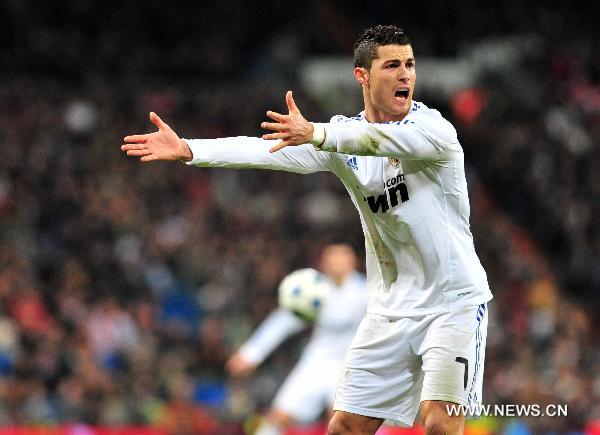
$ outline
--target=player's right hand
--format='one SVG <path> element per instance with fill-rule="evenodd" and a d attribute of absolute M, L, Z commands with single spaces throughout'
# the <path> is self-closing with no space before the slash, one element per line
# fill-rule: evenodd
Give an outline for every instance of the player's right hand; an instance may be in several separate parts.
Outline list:
<path fill-rule="evenodd" d="M 192 153 L 188 145 L 184 140 L 179 138 L 177 134 L 153 112 L 150 112 L 150 121 L 158 128 L 157 132 L 146 134 L 125 136 L 124 143 L 120 149 L 129 156 L 140 157 L 140 161 L 145 162 L 156 160 L 175 160 L 190 161 L 192 158 Z"/>
<path fill-rule="evenodd" d="M 264 134 L 262 138 L 266 140 L 279 140 L 279 142 L 268 150 L 272 153 L 278 151 L 287 146 L 294 146 L 308 143 L 313 138 L 314 130 L 314 126 L 304 118 L 294 101 L 291 89 L 286 94 L 285 98 L 288 109 L 288 115 L 284 115 L 273 111 L 268 111 L 267 116 L 277 122 L 265 122 L 261 123 L 261 128 L 272 130 L 273 133 Z"/>
<path fill-rule="evenodd" d="M 255 371 L 256 365 L 250 362 L 246 359 L 238 352 L 237 352 L 227 361 L 226 366 L 227 371 L 233 376 L 238 377 L 244 377 L 249 375 Z"/>

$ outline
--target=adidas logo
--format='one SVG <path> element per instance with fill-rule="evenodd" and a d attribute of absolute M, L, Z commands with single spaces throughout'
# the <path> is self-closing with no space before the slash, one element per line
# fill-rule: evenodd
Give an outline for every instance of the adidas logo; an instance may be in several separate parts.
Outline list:
<path fill-rule="evenodd" d="M 350 167 L 355 170 L 358 170 L 358 165 L 356 156 L 351 156 L 353 157 L 349 157 L 346 163 L 346 165 Z"/>

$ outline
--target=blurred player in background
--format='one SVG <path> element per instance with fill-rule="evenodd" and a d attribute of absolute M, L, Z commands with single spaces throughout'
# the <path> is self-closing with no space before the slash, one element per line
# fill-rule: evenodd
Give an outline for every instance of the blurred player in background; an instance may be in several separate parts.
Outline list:
<path fill-rule="evenodd" d="M 320 269 L 331 280 L 332 290 L 315 320 L 310 340 L 303 351 L 301 358 L 280 388 L 265 419 L 264 418 L 254 435 L 279 435 L 291 424 L 315 422 L 325 410 L 332 411 L 335 389 L 343 363 L 344 357 L 359 324 L 365 314 L 367 302 L 366 277 L 356 270 L 357 264 L 356 254 L 350 245 L 341 243 L 327 245 L 322 252 L 320 262 Z M 287 338 L 308 328 L 311 324 L 290 311 L 280 307 L 272 312 L 262 323 L 255 332 L 228 361 L 227 370 L 234 376 L 246 376 L 250 374 Z"/>
<path fill-rule="evenodd" d="M 365 236 L 369 301 L 366 315 L 348 352 L 336 394 L 334 413 L 328 429 L 330 434 L 374 434 L 385 419 L 396 425 L 411 426 L 419 410 L 427 434 L 455 434 L 464 432 L 464 415 L 450 415 L 448 408 L 454 404 L 473 406 L 481 403 L 487 320 L 487 303 L 492 297 L 485 272 L 477 256 L 469 226 L 470 209 L 464 166 L 464 155 L 454 127 L 438 112 L 413 99 L 416 76 L 416 64 L 410 39 L 397 26 L 376 26 L 363 32 L 354 45 L 355 78 L 362 88 L 365 110 L 354 117 L 334 116 L 330 123 L 310 123 L 303 117 L 289 91 L 286 96 L 289 115 L 269 111 L 266 115 L 275 122 L 264 122 L 261 127 L 274 131 L 260 138 L 240 137 L 209 140 L 183 140 L 155 114 L 151 112 L 151 120 L 159 129 L 154 133 L 126 137 L 122 150 L 144 162 L 156 160 L 181 160 L 197 166 L 276 169 L 302 173 L 330 170 L 341 179 L 359 212 Z"/>

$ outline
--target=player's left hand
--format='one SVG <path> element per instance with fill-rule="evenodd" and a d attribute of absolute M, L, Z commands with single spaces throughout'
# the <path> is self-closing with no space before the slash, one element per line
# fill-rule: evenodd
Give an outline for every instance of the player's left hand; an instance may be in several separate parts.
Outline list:
<path fill-rule="evenodd" d="M 292 91 L 288 91 L 285 98 L 289 113 L 287 116 L 273 111 L 267 111 L 266 116 L 277 122 L 263 122 L 260 126 L 264 129 L 271 130 L 275 133 L 266 134 L 261 137 L 266 140 L 279 140 L 281 141 L 270 149 L 270 152 L 275 152 L 287 146 L 294 146 L 307 143 L 312 139 L 314 131 L 314 126 L 303 117 L 295 103 L 293 98 Z"/>

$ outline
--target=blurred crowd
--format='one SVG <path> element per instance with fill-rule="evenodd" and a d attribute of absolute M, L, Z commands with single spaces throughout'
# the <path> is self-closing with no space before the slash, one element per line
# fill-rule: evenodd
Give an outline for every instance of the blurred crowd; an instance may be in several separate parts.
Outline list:
<path fill-rule="evenodd" d="M 255 379 L 253 388 L 226 379 L 223 364 L 231 352 L 276 305 L 276 290 L 280 279 L 292 269 L 313 265 L 325 240 L 347 232 L 346 238 L 360 246 L 360 227 L 352 205 L 344 196 L 342 188 L 329 173 L 305 178 L 289 174 L 192 169 L 182 164 L 144 166 L 123 156 L 118 148 L 125 132 L 148 130 L 146 117 L 137 116 L 152 107 L 191 136 L 231 134 L 226 125 L 211 118 L 233 111 L 237 98 L 258 101 L 246 90 L 232 94 L 216 90 L 209 96 L 174 91 L 144 90 L 139 94 L 97 86 L 87 91 L 74 90 L 59 83 L 18 80 L 8 83 L 2 92 L 1 125 L 4 156 L 1 163 L 0 199 L 2 250 L 0 261 L 0 424 L 78 421 L 100 424 L 138 423 L 177 426 L 176 432 L 199 426 L 207 433 L 219 421 L 241 422 L 257 408 L 268 403 L 279 382 L 295 361 L 294 352 L 276 358 L 269 369 Z M 210 107 L 214 111 L 186 131 L 186 116 L 176 116 L 184 108 L 198 118 Z"/>
<path fill-rule="evenodd" d="M 267 405 L 301 350 L 303 336 L 291 341 L 248 381 L 228 379 L 223 362 L 276 304 L 276 288 L 281 278 L 294 268 L 314 266 L 320 249 L 330 239 L 343 237 L 362 251 L 362 235 L 357 215 L 341 184 L 331 174 L 298 175 L 274 172 L 197 169 L 179 163 L 143 165 L 119 153 L 123 135 L 151 130 L 145 115 L 153 109 L 186 138 L 258 134 L 265 108 L 282 109 L 282 86 L 294 86 L 293 62 L 304 53 L 348 53 L 353 39 L 364 24 L 382 17 L 349 4 L 353 20 L 332 2 L 298 3 L 285 12 L 296 18 L 284 26 L 238 2 L 207 2 L 203 11 L 180 11 L 157 2 L 129 2 L 119 12 L 93 1 L 35 3 L 13 0 L 2 5 L 0 32 L 6 41 L 1 52 L 6 69 L 0 90 L 0 339 L 0 425 L 81 422 L 104 425 L 149 424 L 166 428 L 172 433 L 236 433 Z M 569 404 L 568 418 L 525 420 L 537 431 L 579 429 L 588 421 L 600 418 L 600 352 L 594 343 L 599 334 L 600 240 L 600 67 L 596 46 L 581 37 L 591 17 L 564 7 L 553 10 L 539 7 L 534 28 L 551 40 L 533 60 L 482 76 L 472 89 L 463 90 L 447 102 L 431 95 L 417 95 L 455 122 L 466 153 L 475 243 L 496 298 L 491 304 L 483 403 Z M 416 53 L 448 55 L 471 39 L 487 35 L 479 21 L 456 16 L 456 28 L 438 26 L 443 9 L 414 15 Z M 489 31 L 497 37 L 506 26 L 518 33 L 531 25 L 509 12 L 510 0 L 478 12 L 497 16 Z M 309 119 L 326 120 L 330 116 L 299 89 L 295 98 Z M 284 14 L 285 5 L 268 3 L 275 17 Z M 127 42 L 120 35 L 123 28 L 130 29 Z M 384 13 L 394 2 L 380 2 Z M 425 28 L 442 29 L 430 37 Z"/>

